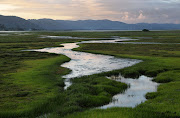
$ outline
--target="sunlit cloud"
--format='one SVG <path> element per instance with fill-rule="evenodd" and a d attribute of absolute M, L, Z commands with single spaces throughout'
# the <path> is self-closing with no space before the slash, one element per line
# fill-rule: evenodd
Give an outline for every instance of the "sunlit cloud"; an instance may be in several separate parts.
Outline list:
<path fill-rule="evenodd" d="M 64 20 L 73 20 L 96 19 L 107 19 L 125 22 L 130 23 L 146 22 L 149 23 L 179 23 L 180 21 L 180 16 L 177 15 L 180 14 L 180 0 L 125 0 L 70 0 L 0 0 L 0 14 L 5 15 L 14 15 L 22 17 L 27 19 L 31 19 L 48 18 Z"/>
<path fill-rule="evenodd" d="M 0 11 L 13 10 L 17 8 L 19 8 L 10 4 L 0 4 Z"/>

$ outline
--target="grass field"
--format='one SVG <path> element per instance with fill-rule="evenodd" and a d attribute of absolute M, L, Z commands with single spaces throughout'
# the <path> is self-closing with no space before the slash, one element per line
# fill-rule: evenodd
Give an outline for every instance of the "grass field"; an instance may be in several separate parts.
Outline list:
<path fill-rule="evenodd" d="M 42 35 L 86 37 L 93 38 L 97 37 L 102 38 L 107 38 L 112 36 L 129 37 L 142 37 L 141 42 L 180 43 L 180 31 L 165 31 L 143 32 L 132 31 L 130 32 L 28 32 L 30 35 L 25 35 L 11 34 L 7 36 L 0 36 L 0 117 L 4 118 L 23 117 L 30 117 L 30 118 L 50 113 L 52 113 L 47 116 L 54 117 L 83 118 L 85 117 L 90 118 L 94 117 L 97 118 L 108 118 L 112 117 L 116 118 L 151 118 L 180 117 L 180 81 L 180 48 L 179 44 L 148 45 L 136 44 L 80 44 L 81 47 L 75 50 L 81 51 L 111 55 L 126 58 L 132 58 L 144 60 L 145 61 L 134 66 L 123 69 L 110 72 L 77 78 L 73 80 L 73 85 L 66 91 L 63 90 L 64 85 L 61 76 L 70 72 L 70 70 L 58 66 L 63 63 L 70 60 L 70 59 L 62 55 L 58 55 L 46 53 L 32 52 L 21 51 L 21 50 L 32 49 L 37 49 L 47 47 L 55 47 L 60 46 L 61 43 L 81 41 L 76 39 L 62 39 L 38 38 Z M 154 77 L 154 81 L 162 83 L 158 88 L 158 91 L 153 93 L 148 93 L 146 96 L 149 100 L 133 109 L 131 108 L 116 108 L 105 110 L 90 109 L 108 103 L 115 94 L 122 92 L 127 88 L 126 84 L 116 82 L 105 78 L 106 75 L 112 75 L 121 73 L 126 77 L 136 78 L 141 75 L 145 75 Z M 144 37 L 153 37 L 147 39 Z M 76 111 L 78 113 L 71 114 Z"/>

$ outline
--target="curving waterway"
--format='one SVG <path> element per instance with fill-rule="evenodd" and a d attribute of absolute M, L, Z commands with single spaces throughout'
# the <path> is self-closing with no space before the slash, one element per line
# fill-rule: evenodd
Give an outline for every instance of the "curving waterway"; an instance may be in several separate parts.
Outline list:
<path fill-rule="evenodd" d="M 103 55 L 99 54 L 95 54 L 83 52 L 74 51 L 71 49 L 78 48 L 80 43 L 117 43 L 117 41 L 125 41 L 134 40 L 134 39 L 123 38 L 123 39 L 119 38 L 115 38 L 115 40 L 108 40 L 88 41 L 84 41 L 76 43 L 70 43 L 60 44 L 64 46 L 65 47 L 56 47 L 48 48 L 33 50 L 34 51 L 42 52 L 46 52 L 65 55 L 70 58 L 71 58 L 71 61 L 63 64 L 60 66 L 68 68 L 72 70 L 72 72 L 62 77 L 65 78 L 65 85 L 64 89 L 66 89 L 72 85 L 74 83 L 71 83 L 71 79 L 82 76 L 95 74 L 99 73 L 106 72 L 131 66 L 136 64 L 142 62 L 141 60 L 131 59 L 117 58 L 113 56 Z M 113 107 L 134 107 L 139 104 L 145 101 L 146 101 L 145 96 L 146 93 L 156 91 L 157 89 L 158 84 L 154 82 L 150 81 L 153 79 L 145 76 L 142 76 L 138 79 L 132 79 L 130 78 L 126 79 L 121 76 L 117 77 L 116 77 L 115 81 L 126 83 L 131 86 L 124 92 L 114 96 L 112 102 L 111 102 L 107 105 L 102 106 L 101 108 L 103 109 Z"/>

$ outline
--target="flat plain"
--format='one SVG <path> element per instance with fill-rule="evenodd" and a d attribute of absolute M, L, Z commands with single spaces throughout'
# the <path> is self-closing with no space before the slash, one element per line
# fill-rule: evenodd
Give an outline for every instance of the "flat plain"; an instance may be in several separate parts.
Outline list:
<path fill-rule="evenodd" d="M 133 31 L 122 32 L 117 31 L 115 32 L 38 32 L 16 33 L 9 33 L 5 36 L 1 34 L 0 39 L 0 113 L 0 117 L 4 118 L 35 117 L 47 115 L 48 117 L 87 118 L 111 118 L 109 117 L 118 118 L 157 118 L 180 117 L 180 43 L 180 31 L 153 31 L 149 32 Z M 98 54 L 111 55 L 122 58 L 142 59 L 144 61 L 131 67 L 104 73 L 98 74 L 77 78 L 73 80 L 73 85 L 65 91 L 63 90 L 64 85 L 63 78 L 60 76 L 70 73 L 71 70 L 59 66 L 71 59 L 63 55 L 26 51 L 23 50 L 38 49 L 48 47 L 61 47 L 60 44 L 64 43 L 77 42 L 85 40 L 92 40 L 90 39 L 61 39 L 41 38 L 42 35 L 59 36 L 66 36 L 90 38 L 111 38 L 111 36 L 130 37 L 130 38 L 141 39 L 133 42 L 157 42 L 163 44 L 84 44 L 80 44 L 80 47 L 73 50 L 88 52 Z M 94 108 L 109 103 L 113 95 L 122 92 L 128 88 L 126 84 L 107 79 L 105 76 L 116 75 L 120 73 L 126 77 L 137 78 L 141 75 L 145 75 L 154 78 L 153 81 L 160 83 L 157 92 L 146 94 L 147 101 L 134 108 L 113 108 L 105 110 L 93 109 Z"/>

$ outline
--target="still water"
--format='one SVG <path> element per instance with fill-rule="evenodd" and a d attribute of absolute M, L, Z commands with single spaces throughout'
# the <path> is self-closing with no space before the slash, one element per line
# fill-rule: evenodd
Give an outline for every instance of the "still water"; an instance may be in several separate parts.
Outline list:
<path fill-rule="evenodd" d="M 113 107 L 130 107 L 134 108 L 135 107 L 139 104 L 146 101 L 145 95 L 149 92 L 153 92 L 157 91 L 158 83 L 153 82 L 152 79 L 154 79 L 143 75 L 136 79 L 126 78 L 125 78 L 120 75 L 117 77 L 113 77 L 115 76 L 109 77 L 107 78 L 112 79 L 119 82 L 125 83 L 129 85 L 129 87 L 125 92 L 117 94 L 118 95 L 113 96 L 113 97 L 112 101 L 108 104 L 100 107 L 101 109 L 105 109 Z"/>

